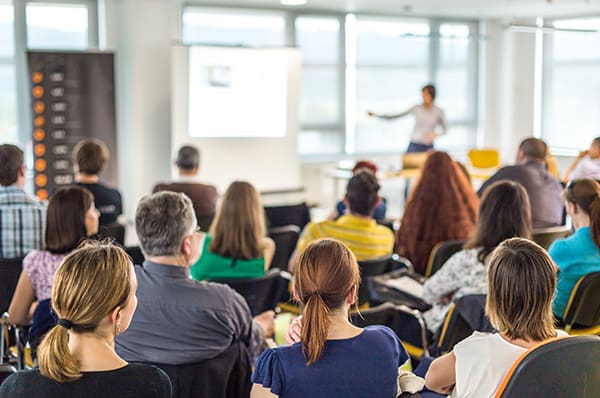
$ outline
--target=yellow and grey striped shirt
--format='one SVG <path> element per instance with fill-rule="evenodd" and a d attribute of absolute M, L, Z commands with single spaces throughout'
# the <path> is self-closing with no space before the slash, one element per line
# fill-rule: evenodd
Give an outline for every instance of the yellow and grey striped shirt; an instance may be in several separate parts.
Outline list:
<path fill-rule="evenodd" d="M 393 252 L 394 240 L 393 232 L 387 227 L 377 224 L 374 219 L 367 219 L 345 214 L 334 221 L 325 221 L 317 223 L 309 223 L 304 229 L 301 236 L 298 241 L 297 250 L 301 251 L 312 241 L 323 238 L 331 238 L 339 240 L 346 244 L 354 254 L 358 261 L 373 259 L 388 255 Z"/>

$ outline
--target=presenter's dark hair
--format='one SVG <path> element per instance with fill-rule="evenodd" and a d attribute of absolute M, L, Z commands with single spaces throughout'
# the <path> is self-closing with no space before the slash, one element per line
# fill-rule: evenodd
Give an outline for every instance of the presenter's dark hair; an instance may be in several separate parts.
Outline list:
<path fill-rule="evenodd" d="M 480 262 L 484 263 L 490 253 L 502 242 L 507 239 L 517 237 L 531 239 L 531 214 L 529 197 L 524 187 L 516 182 L 504 180 L 490 185 L 485 191 L 481 200 L 479 208 L 479 215 L 473 235 L 465 244 L 466 249 L 481 248 L 477 258 Z"/>
<path fill-rule="evenodd" d="M 187 145 L 181 147 L 178 152 L 176 163 L 177 167 L 186 170 L 192 170 L 198 168 L 200 164 L 200 152 L 196 147 Z"/>
<path fill-rule="evenodd" d="M 436 96 L 436 89 L 434 85 L 430 84 L 428 84 L 422 88 L 422 91 L 425 91 L 431 96 L 432 100 L 435 100 Z"/>
<path fill-rule="evenodd" d="M 379 199 L 378 194 L 380 187 L 376 178 L 372 173 L 365 171 L 361 171 L 352 177 L 347 184 L 346 197 L 350 211 L 362 215 L 367 216 L 371 215 Z"/>
<path fill-rule="evenodd" d="M 73 160 L 75 164 L 77 164 L 79 172 L 90 175 L 98 175 L 104 168 L 109 159 L 109 152 L 107 146 L 101 141 L 97 139 L 87 139 L 79 142 L 75 147 L 73 151 Z"/>
<path fill-rule="evenodd" d="M 85 188 L 73 186 L 60 189 L 50 197 L 47 210 L 45 234 L 45 249 L 51 252 L 60 254 L 69 252 L 73 250 L 78 246 L 82 239 L 86 238 L 88 233 L 85 223 L 86 214 L 93 204 L 94 200 L 92 193 Z"/>
<path fill-rule="evenodd" d="M 23 165 L 23 151 L 15 145 L 5 144 L 0 146 L 0 185 L 4 186 L 8 186 L 13 184 L 17 181 L 20 169 Z"/>

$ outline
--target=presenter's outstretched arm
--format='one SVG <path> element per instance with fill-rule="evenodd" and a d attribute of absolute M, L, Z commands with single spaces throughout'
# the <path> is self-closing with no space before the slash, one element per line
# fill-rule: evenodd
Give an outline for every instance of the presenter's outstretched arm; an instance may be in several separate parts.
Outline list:
<path fill-rule="evenodd" d="M 401 113 L 395 114 L 379 114 L 372 111 L 368 111 L 367 114 L 368 116 L 380 118 L 385 119 L 393 119 L 402 117 L 407 115 L 413 113 L 415 107 L 411 107 L 411 108 Z"/>

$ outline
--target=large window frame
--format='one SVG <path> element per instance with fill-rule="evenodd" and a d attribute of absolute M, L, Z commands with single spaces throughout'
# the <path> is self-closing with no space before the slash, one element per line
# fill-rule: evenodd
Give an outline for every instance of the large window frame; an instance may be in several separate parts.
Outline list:
<path fill-rule="evenodd" d="M 29 105 L 30 100 L 28 88 L 29 86 L 29 80 L 27 74 L 27 66 L 26 53 L 28 49 L 27 42 L 27 30 L 26 13 L 27 5 L 31 3 L 44 3 L 50 5 L 54 4 L 58 5 L 65 4 L 84 5 L 87 9 L 87 26 L 88 40 L 87 50 L 91 50 L 98 49 L 99 39 L 98 8 L 98 4 L 97 0 L 14 0 L 12 5 L 14 16 L 13 20 L 14 36 L 14 49 L 13 56 L 0 58 L 0 64 L 7 65 L 14 64 L 16 83 L 17 125 L 17 142 L 20 146 L 25 147 L 30 143 L 31 139 L 32 126 Z M 50 48 L 46 50 L 62 50 L 57 46 Z"/>

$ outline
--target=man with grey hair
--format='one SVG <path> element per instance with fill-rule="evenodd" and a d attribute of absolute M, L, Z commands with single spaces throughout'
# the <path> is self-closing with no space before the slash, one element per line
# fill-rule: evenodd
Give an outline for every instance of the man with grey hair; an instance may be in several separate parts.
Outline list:
<path fill-rule="evenodd" d="M 184 193 L 160 192 L 141 199 L 136 212 L 135 222 L 141 248 L 147 258 L 142 267 L 135 266 L 138 283 L 137 295 L 138 305 L 127 332 L 116 339 L 116 351 L 126 361 L 174 365 L 200 362 L 214 357 L 225 351 L 234 341 L 241 341 L 247 345 L 253 358 L 257 356 L 265 337 L 272 336 L 274 324 L 274 313 L 270 311 L 257 315 L 253 320 L 245 299 L 226 285 L 206 282 L 200 282 L 190 279 L 189 267 L 197 261 L 201 253 L 203 235 L 197 227 L 191 201 Z"/>
<path fill-rule="evenodd" d="M 178 171 L 178 176 L 173 182 L 165 182 L 157 184 L 153 189 L 154 193 L 161 191 L 169 191 L 185 193 L 192 201 L 197 218 L 215 215 L 218 196 L 216 188 L 212 185 L 204 184 L 200 183 L 197 178 L 200 170 L 200 152 L 195 146 L 185 145 L 180 148 L 175 161 Z"/>

